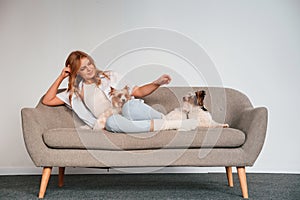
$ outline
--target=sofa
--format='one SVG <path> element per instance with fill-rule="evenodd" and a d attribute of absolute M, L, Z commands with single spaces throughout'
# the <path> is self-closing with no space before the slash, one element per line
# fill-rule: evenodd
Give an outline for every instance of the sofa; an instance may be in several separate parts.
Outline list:
<path fill-rule="evenodd" d="M 232 88 L 214 87 L 161 87 L 143 99 L 148 105 L 165 114 L 182 105 L 182 97 L 189 92 L 200 90 L 205 90 L 207 94 L 204 101 L 206 107 L 210 112 L 215 121 L 229 124 L 230 128 L 204 128 L 200 127 L 192 131 L 167 130 L 154 132 L 136 133 L 112 133 L 105 130 L 101 131 L 95 131 L 86 127 L 80 119 L 66 106 L 47 106 L 42 104 L 41 99 L 35 108 L 22 108 L 21 113 L 23 134 L 26 148 L 35 166 L 43 168 L 39 194 L 39 198 L 44 198 L 49 178 L 53 167 L 59 167 L 58 186 L 63 187 L 65 167 L 117 168 L 142 167 L 225 167 L 228 185 L 233 188 L 232 167 L 236 167 L 243 198 L 248 198 L 248 192 L 245 168 L 253 166 L 262 149 L 266 134 L 268 113 L 266 107 L 254 107 L 246 95 Z"/>

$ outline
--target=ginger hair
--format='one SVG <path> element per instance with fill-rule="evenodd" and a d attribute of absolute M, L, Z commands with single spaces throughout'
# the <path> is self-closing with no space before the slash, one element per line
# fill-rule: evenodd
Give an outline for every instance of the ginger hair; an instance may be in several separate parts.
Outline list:
<path fill-rule="evenodd" d="M 73 94 L 74 94 L 81 98 L 83 101 L 83 97 L 81 93 L 80 94 L 81 89 L 79 88 L 79 84 L 83 79 L 78 73 L 79 70 L 81 65 L 81 59 L 83 58 L 87 58 L 96 69 L 96 73 L 94 79 L 95 84 L 98 86 L 101 84 L 101 80 L 100 75 L 102 75 L 107 78 L 109 79 L 108 75 L 105 74 L 105 72 L 100 70 L 96 68 L 95 63 L 91 56 L 84 52 L 80 51 L 72 51 L 66 59 L 65 66 L 70 68 L 70 73 L 69 78 L 68 87 L 67 91 L 69 92 L 69 98 L 70 104 Z"/>

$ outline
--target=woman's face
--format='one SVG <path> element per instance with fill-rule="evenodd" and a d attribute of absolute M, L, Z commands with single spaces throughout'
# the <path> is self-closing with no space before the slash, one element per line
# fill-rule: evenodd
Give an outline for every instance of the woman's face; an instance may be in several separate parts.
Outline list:
<path fill-rule="evenodd" d="M 81 59 L 81 63 L 80 68 L 78 72 L 78 76 L 79 75 L 83 78 L 85 82 L 89 82 L 92 83 L 90 82 L 94 77 L 96 73 L 96 69 L 94 65 L 90 62 L 88 58 L 85 57 Z"/>

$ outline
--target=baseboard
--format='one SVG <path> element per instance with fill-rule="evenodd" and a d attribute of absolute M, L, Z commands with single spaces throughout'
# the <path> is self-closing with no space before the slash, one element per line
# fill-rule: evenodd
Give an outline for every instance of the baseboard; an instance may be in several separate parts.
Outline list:
<path fill-rule="evenodd" d="M 173 167 L 155 168 L 151 167 L 141 168 L 112 168 L 108 169 L 90 168 L 81 168 L 67 167 L 65 174 L 120 174 L 147 173 L 225 173 L 225 167 Z M 8 168 L 0 168 L 0 175 L 41 175 L 42 171 L 42 167 L 24 167 L 20 168 L 14 167 L 10 167 Z M 260 171 L 254 170 L 250 168 L 245 170 L 249 173 L 263 173 L 286 174 L 300 174 L 300 172 L 284 171 Z M 52 174 L 58 174 L 58 168 L 54 166 Z M 233 167 L 233 174 L 236 171 Z"/>
<path fill-rule="evenodd" d="M 204 167 L 173 167 L 155 168 L 151 167 L 141 168 L 112 168 L 108 169 L 88 168 L 81 168 L 67 167 L 65 173 L 68 174 L 112 174 L 129 173 L 127 174 L 136 173 L 214 173 L 212 172 L 220 173 L 224 173 L 226 169 L 216 167 L 212 168 L 212 167 L 208 168 Z M 25 167 L 21 168 L 11 167 L 9 168 L 0 168 L 0 175 L 39 175 L 43 172 L 41 167 Z M 58 174 L 58 170 L 57 167 L 54 167 L 52 173 L 53 174 Z"/>

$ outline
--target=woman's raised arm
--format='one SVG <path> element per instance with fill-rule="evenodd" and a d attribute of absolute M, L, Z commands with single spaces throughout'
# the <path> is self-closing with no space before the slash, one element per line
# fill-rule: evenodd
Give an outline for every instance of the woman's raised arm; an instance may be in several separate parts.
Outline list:
<path fill-rule="evenodd" d="M 162 85 L 170 83 L 171 79 L 172 78 L 168 75 L 164 74 L 159 78 L 151 83 L 138 87 L 134 88 L 132 95 L 139 98 L 144 97 L 150 94 L 156 90 L 156 89 Z"/>
<path fill-rule="evenodd" d="M 62 71 L 58 78 L 55 81 L 50 87 L 44 96 L 42 102 L 43 104 L 51 106 L 60 105 L 64 104 L 64 102 L 56 96 L 58 89 L 61 83 L 65 78 L 69 76 L 70 72 L 70 68 L 69 67 L 65 67 Z"/>

